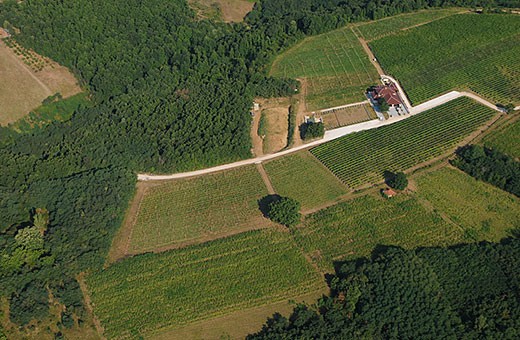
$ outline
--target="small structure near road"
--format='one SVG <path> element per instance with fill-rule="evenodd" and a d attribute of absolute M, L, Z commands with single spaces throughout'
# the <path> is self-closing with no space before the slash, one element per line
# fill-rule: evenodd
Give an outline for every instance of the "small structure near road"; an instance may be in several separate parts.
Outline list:
<path fill-rule="evenodd" d="M 386 198 L 391 198 L 397 195 L 397 194 L 394 190 L 390 188 L 386 188 L 381 191 L 382 195 Z"/>
<path fill-rule="evenodd" d="M 6 29 L 0 27 L 0 39 L 9 38 L 11 36 L 10 32 Z"/>

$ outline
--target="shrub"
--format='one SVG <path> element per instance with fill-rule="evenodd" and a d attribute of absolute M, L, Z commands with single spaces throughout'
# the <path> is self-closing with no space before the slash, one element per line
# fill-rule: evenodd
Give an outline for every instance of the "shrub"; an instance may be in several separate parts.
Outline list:
<path fill-rule="evenodd" d="M 323 137 L 323 136 L 325 132 L 324 124 L 321 122 L 316 123 L 310 122 L 303 124 L 300 129 L 301 129 L 301 135 L 302 139 L 306 140 Z"/>
<path fill-rule="evenodd" d="M 285 197 L 281 197 L 280 199 L 274 201 L 269 204 L 268 214 L 269 218 L 275 222 L 279 223 L 288 227 L 296 225 L 300 220 L 301 216 L 299 211 L 300 209 L 300 203 L 292 198 Z"/>
<path fill-rule="evenodd" d="M 408 181 L 406 176 L 403 172 L 399 172 L 394 174 L 388 179 L 387 184 L 391 187 L 398 190 L 404 190 L 408 185 Z"/>

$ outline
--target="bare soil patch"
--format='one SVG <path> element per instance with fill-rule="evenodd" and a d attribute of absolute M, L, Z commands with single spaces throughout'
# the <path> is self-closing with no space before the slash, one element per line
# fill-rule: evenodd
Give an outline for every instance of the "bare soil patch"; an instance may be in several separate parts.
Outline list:
<path fill-rule="evenodd" d="M 321 115 L 326 129 L 332 129 L 340 127 L 354 124 L 377 118 L 371 106 L 367 104 L 363 104 L 356 106 L 348 107 L 328 112 Z"/>
<path fill-rule="evenodd" d="M 262 139 L 262 150 L 263 154 L 275 153 L 286 147 L 287 143 L 288 127 L 288 123 L 290 100 L 289 98 L 274 98 L 270 99 L 259 99 L 256 101 L 260 103 L 260 109 L 261 115 L 264 115 L 265 132 L 265 136 L 260 136 Z M 257 132 L 258 128 L 252 132 Z"/>
<path fill-rule="evenodd" d="M 200 19 L 205 19 L 222 20 L 226 22 L 241 22 L 244 18 L 252 9 L 254 5 L 254 1 L 242 0 L 189 0 L 190 6 L 196 11 L 197 15 Z"/>

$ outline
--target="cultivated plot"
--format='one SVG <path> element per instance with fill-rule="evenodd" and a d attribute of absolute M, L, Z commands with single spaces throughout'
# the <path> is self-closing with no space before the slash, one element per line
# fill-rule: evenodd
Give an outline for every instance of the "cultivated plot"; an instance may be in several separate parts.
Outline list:
<path fill-rule="evenodd" d="M 287 300 L 306 293 L 315 291 L 323 287 L 323 279 L 306 260 L 288 232 L 269 230 L 253 231 L 214 241 L 158 254 L 149 254 L 137 256 L 115 264 L 105 270 L 93 273 L 87 277 L 95 314 L 99 318 L 104 329 L 104 335 L 109 338 L 139 337 L 161 328 L 177 326 L 225 314 L 237 310 L 273 302 Z"/>
<path fill-rule="evenodd" d="M 295 235 L 298 244 L 302 246 L 305 253 L 309 256 L 324 270 L 333 272 L 333 262 L 337 261 L 369 256 L 377 245 L 395 245 L 410 249 L 421 246 L 446 245 L 459 242 L 463 239 L 463 231 L 443 220 L 440 215 L 424 208 L 416 198 L 403 194 L 389 200 L 369 195 L 325 209 L 307 217 L 302 227 L 297 229 Z"/>
<path fill-rule="evenodd" d="M 275 190 L 279 195 L 291 197 L 298 200 L 302 205 L 302 210 L 314 208 L 333 201 L 347 192 L 346 188 L 342 183 L 311 155 L 306 151 L 276 159 L 270 162 L 264 163 L 264 167 L 270 178 Z"/>
<path fill-rule="evenodd" d="M 354 188 L 369 183 L 381 182 L 385 171 L 402 171 L 442 155 L 454 147 L 475 130 L 493 117 L 496 112 L 467 98 L 463 97 L 399 122 L 376 129 L 351 134 L 311 149 L 312 153 L 339 178 L 350 187 Z"/>
<path fill-rule="evenodd" d="M 520 103 L 520 48 L 520 16 L 512 14 L 458 14 L 370 42 L 370 46 L 386 72 L 398 78 L 413 104 L 417 104 L 452 89 L 468 89 L 490 100 L 504 104 L 513 103 L 517 105 Z"/>
<path fill-rule="evenodd" d="M 494 148 L 504 153 L 516 158 L 520 158 L 520 119 L 517 119 L 515 122 L 491 133 L 484 138 L 481 143 L 482 144 L 488 147 Z"/>
<path fill-rule="evenodd" d="M 184 180 L 179 180 L 149 188 L 141 203 L 133 230 L 129 249 L 129 253 L 138 253 L 161 248 L 179 246 L 189 243 L 198 242 L 246 230 L 255 229 L 269 226 L 270 222 L 262 216 L 257 201 L 268 193 L 259 173 L 254 166 L 248 166 L 227 171 Z"/>
<path fill-rule="evenodd" d="M 448 168 L 443 168 L 434 172 L 421 176 L 417 180 L 419 195 L 431 202 L 434 208 L 447 214 L 451 220 L 464 229 L 468 239 L 476 241 L 483 239 L 496 242 L 509 235 L 512 230 L 520 228 L 520 199 L 489 184 L 479 181 L 468 175 L 456 169 Z"/>
<path fill-rule="evenodd" d="M 299 44 L 277 57 L 271 68 L 271 75 L 279 77 L 306 78 L 308 83 L 306 102 L 308 111 L 316 110 L 364 100 L 364 92 L 368 86 L 378 82 L 379 76 L 370 62 L 361 45 L 349 26 L 344 28 L 317 36 L 307 38 Z"/>
<path fill-rule="evenodd" d="M 461 9 L 453 8 L 448 8 L 446 9 L 441 9 L 420 11 L 411 13 L 402 14 L 375 21 L 366 22 L 356 25 L 357 28 L 365 40 L 369 41 L 380 38 L 384 36 L 398 33 L 400 31 L 421 25 L 461 12 Z"/>
<path fill-rule="evenodd" d="M 370 120 L 377 119 L 377 117 L 372 107 L 368 104 L 363 104 L 339 109 L 332 110 L 325 113 L 321 114 L 326 129 L 332 129 L 340 127 L 354 124 Z"/>

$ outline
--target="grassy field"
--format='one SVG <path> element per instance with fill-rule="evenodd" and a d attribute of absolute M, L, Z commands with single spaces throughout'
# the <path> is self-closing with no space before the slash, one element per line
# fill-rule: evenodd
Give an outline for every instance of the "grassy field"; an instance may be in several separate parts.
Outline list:
<path fill-rule="evenodd" d="M 302 205 L 302 210 L 313 208 L 335 200 L 340 196 L 346 193 L 346 187 L 314 158 L 308 152 L 304 151 L 276 159 L 270 162 L 264 163 L 264 167 L 271 180 L 274 188 L 277 193 L 283 196 L 288 196 L 297 199 Z"/>
<path fill-rule="evenodd" d="M 427 23 L 445 17 L 456 14 L 461 11 L 461 9 L 453 8 L 444 9 L 426 10 L 398 15 L 371 22 L 366 22 L 356 25 L 363 38 L 368 41 L 380 38 L 389 35 L 398 33 L 399 31 Z"/>
<path fill-rule="evenodd" d="M 361 45 L 349 26 L 341 29 L 320 35 L 307 38 L 303 41 L 276 58 L 271 68 L 270 74 L 279 77 L 306 78 L 309 84 L 306 98 L 307 110 L 311 111 L 364 100 L 364 92 L 367 87 L 378 82 L 379 77 L 376 70 L 370 62 Z"/>
<path fill-rule="evenodd" d="M 296 230 L 296 240 L 303 248 L 306 254 L 310 256 L 323 270 L 333 272 L 333 261 L 369 256 L 377 245 L 396 245 L 406 248 L 452 244 L 463 240 L 463 232 L 442 219 L 437 213 L 429 211 L 421 205 L 417 199 L 403 194 L 389 200 L 369 195 L 325 209 L 307 217 L 302 227 Z"/>
<path fill-rule="evenodd" d="M 306 293 L 315 291 L 323 287 L 323 279 L 305 259 L 292 239 L 290 233 L 270 230 L 248 232 L 207 243 L 157 254 L 140 255 L 115 264 L 105 270 L 91 274 L 87 278 L 95 313 L 100 320 L 108 338 L 135 337 L 139 334 L 145 334 L 164 327 L 173 327 L 225 314 L 237 310 L 292 298 Z"/>
<path fill-rule="evenodd" d="M 520 98 L 520 47 L 520 16 L 501 14 L 460 14 L 441 19 L 422 26 L 403 31 L 398 34 L 371 41 L 370 46 L 386 72 L 398 78 L 408 94 L 411 101 L 416 104 L 453 89 L 468 89 L 495 102 L 520 104 Z"/>
<path fill-rule="evenodd" d="M 321 114 L 326 129 L 332 129 L 340 127 L 354 124 L 362 122 L 369 120 L 377 119 L 375 112 L 372 107 L 368 104 L 361 104 L 363 105 L 358 105 L 335 110 L 331 111 Z"/>
<path fill-rule="evenodd" d="M 486 136 L 482 142 L 483 145 L 494 148 L 513 157 L 520 158 L 520 121 L 518 118 L 515 122 Z"/>
<path fill-rule="evenodd" d="M 520 200 L 516 197 L 486 183 L 476 180 L 470 176 L 455 169 L 449 168 L 444 168 L 418 178 L 417 181 L 419 194 L 432 203 L 436 210 L 442 211 L 448 215 L 450 219 L 459 225 L 466 231 L 466 235 L 475 240 L 483 240 L 498 241 L 507 235 L 510 230 L 520 228 Z"/>
<path fill-rule="evenodd" d="M 155 187 L 149 188 L 140 205 L 135 224 L 133 228 L 130 249 L 130 253 L 138 253 L 169 246 L 178 246 L 188 243 L 206 240 L 245 230 L 269 226 L 268 220 L 263 217 L 256 202 L 268 193 L 259 173 L 254 166 L 247 166 L 220 173 L 166 183 Z"/>
<path fill-rule="evenodd" d="M 188 0 L 188 3 L 192 9 L 196 12 L 199 19 L 209 19 L 219 21 L 234 22 L 238 22 L 242 21 L 246 14 L 252 10 L 254 4 L 254 0 Z"/>
<path fill-rule="evenodd" d="M 383 180 L 384 171 L 402 171 L 443 154 L 455 146 L 476 129 L 497 113 L 467 98 L 459 98 L 436 108 L 419 114 L 403 121 L 379 128 L 349 135 L 311 149 L 312 153 L 339 178 L 350 187 L 354 188 L 367 183 L 376 183 Z"/>

